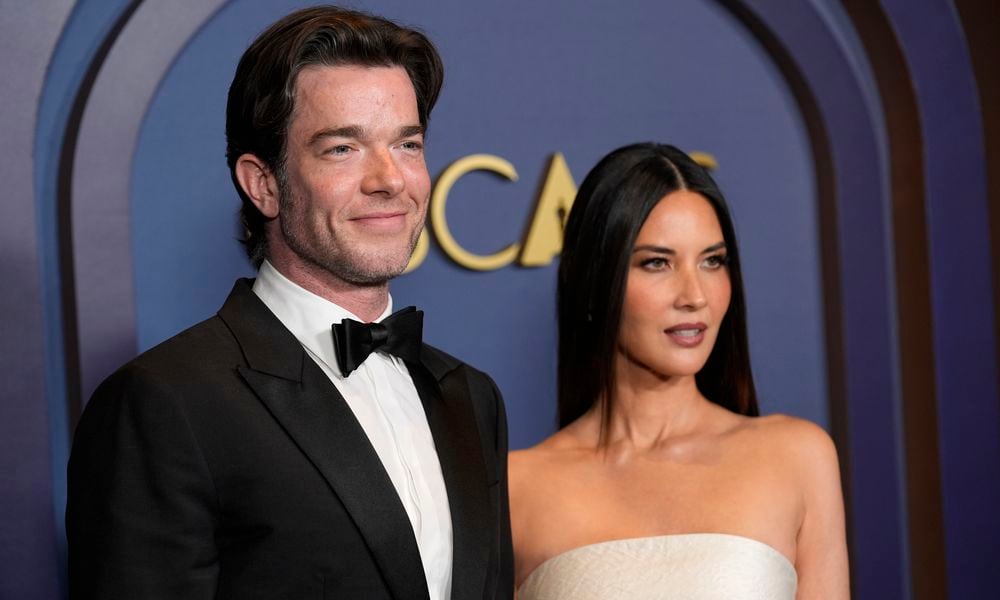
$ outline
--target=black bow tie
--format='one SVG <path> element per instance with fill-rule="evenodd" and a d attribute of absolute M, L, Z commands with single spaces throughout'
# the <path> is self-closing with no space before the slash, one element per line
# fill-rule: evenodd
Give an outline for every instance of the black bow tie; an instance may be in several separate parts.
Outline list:
<path fill-rule="evenodd" d="M 364 362 L 371 353 L 377 350 L 391 354 L 407 361 L 418 362 L 420 357 L 423 313 L 411 305 L 389 316 L 380 323 L 363 323 L 345 318 L 341 323 L 332 325 L 335 352 L 342 376 L 346 377 Z"/>

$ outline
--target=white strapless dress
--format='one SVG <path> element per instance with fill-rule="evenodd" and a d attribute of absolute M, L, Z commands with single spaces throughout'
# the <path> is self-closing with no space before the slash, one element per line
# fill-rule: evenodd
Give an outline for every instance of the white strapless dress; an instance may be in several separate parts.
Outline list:
<path fill-rule="evenodd" d="M 798 578 L 794 567 L 783 554 L 766 544 L 744 537 L 726 534 L 699 533 L 668 535 L 608 541 L 580 547 L 548 559 L 534 570 L 518 589 L 518 600 L 794 600 Z"/>

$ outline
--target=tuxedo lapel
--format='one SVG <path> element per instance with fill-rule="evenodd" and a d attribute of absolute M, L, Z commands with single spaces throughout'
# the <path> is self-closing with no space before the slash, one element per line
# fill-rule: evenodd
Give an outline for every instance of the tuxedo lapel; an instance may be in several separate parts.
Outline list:
<path fill-rule="evenodd" d="M 340 393 L 318 366 L 306 356 L 300 344 L 251 291 L 248 280 L 240 280 L 219 314 L 239 341 L 248 365 L 238 367 L 239 373 L 274 417 L 326 480 L 358 527 L 392 595 L 399 600 L 426 600 L 428 596 L 426 580 L 412 528 L 403 506 L 371 443 Z"/>
<path fill-rule="evenodd" d="M 424 364 L 408 363 L 408 368 L 423 403 L 439 459 L 447 492 L 452 520 L 454 554 L 452 581 L 452 598 L 482 598 L 496 523 L 491 516 L 486 466 L 464 368 L 448 370 L 441 364 L 425 354 Z"/>

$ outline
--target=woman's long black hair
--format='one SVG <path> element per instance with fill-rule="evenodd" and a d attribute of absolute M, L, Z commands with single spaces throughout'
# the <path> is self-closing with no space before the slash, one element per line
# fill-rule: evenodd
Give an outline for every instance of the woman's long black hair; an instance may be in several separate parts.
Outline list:
<path fill-rule="evenodd" d="M 562 428 L 586 413 L 597 402 L 604 398 L 602 413 L 602 441 L 606 432 L 615 385 L 614 367 L 627 277 L 634 244 L 640 230 L 653 208 L 669 193 L 682 189 L 700 194 L 711 204 L 719 221 L 727 249 L 731 301 L 710 356 L 696 378 L 697 388 L 707 399 L 741 415 L 759 415 L 749 356 L 745 302 L 739 255 L 732 221 L 725 199 L 707 171 L 678 148 L 668 145 L 645 143 L 622 147 L 608 154 L 590 171 L 581 185 L 568 218 L 558 278 L 557 300 L 559 333 L 558 376 L 558 419 Z"/>

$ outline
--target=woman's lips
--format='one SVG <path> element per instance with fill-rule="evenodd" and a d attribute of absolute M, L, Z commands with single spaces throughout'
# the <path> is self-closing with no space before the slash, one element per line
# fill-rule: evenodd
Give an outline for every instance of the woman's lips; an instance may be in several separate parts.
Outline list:
<path fill-rule="evenodd" d="M 704 339 L 704 333 L 708 326 L 700 322 L 698 323 L 683 323 L 664 330 L 672 342 L 680 346 L 689 348 L 698 346 Z"/>

